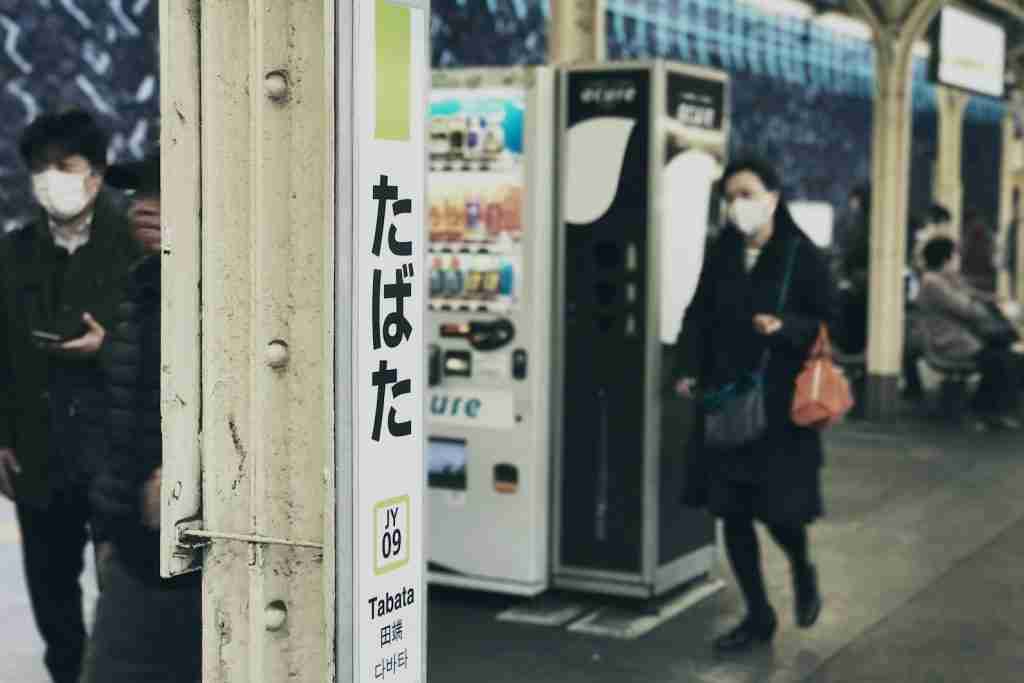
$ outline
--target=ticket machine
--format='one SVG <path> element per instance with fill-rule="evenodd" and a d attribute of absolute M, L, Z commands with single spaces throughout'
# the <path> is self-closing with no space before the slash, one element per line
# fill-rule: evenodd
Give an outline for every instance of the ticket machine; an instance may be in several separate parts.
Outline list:
<path fill-rule="evenodd" d="M 550 364 L 554 250 L 556 109 L 554 72 L 548 68 L 442 70 L 434 73 L 430 109 L 429 254 L 430 297 L 427 316 L 430 389 L 427 408 L 428 432 L 429 580 L 434 583 L 523 595 L 537 595 L 549 586 L 551 415 L 553 393 Z"/>
<path fill-rule="evenodd" d="M 681 506 L 685 450 L 693 422 L 693 404 L 674 396 L 671 378 L 676 338 L 699 277 L 709 225 L 713 222 L 712 186 L 724 168 L 729 124 L 728 81 L 721 72 L 661 62 L 570 66 L 561 76 L 561 189 L 558 237 L 558 309 L 554 318 L 556 404 L 552 583 L 559 587 L 649 599 L 706 576 L 715 562 L 715 527 L 710 515 Z"/>

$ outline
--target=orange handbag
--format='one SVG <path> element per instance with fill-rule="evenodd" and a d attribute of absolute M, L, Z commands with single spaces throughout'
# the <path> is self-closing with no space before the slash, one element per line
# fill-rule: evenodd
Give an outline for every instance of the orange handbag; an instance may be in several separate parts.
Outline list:
<path fill-rule="evenodd" d="M 852 408 L 854 404 L 849 383 L 842 370 L 833 363 L 832 347 L 827 327 L 822 324 L 818 337 L 805 364 L 796 381 L 796 388 L 791 413 L 792 421 L 799 426 L 823 429 L 840 421 Z"/>

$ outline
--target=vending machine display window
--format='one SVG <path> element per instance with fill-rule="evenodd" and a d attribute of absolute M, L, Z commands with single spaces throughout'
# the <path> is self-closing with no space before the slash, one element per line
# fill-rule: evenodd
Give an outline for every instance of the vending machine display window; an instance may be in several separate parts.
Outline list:
<path fill-rule="evenodd" d="M 429 438 L 427 454 L 428 462 L 428 485 L 433 488 L 461 491 L 465 491 L 467 487 L 467 446 L 466 441 L 457 439 L 435 438 Z"/>
<path fill-rule="evenodd" d="M 522 270 L 521 243 L 524 229 L 525 181 L 524 143 L 525 91 L 518 89 L 478 89 L 444 88 L 433 91 L 430 110 L 431 142 L 430 153 L 429 238 L 430 302 L 433 309 L 498 313 L 512 311 L 519 305 Z"/>

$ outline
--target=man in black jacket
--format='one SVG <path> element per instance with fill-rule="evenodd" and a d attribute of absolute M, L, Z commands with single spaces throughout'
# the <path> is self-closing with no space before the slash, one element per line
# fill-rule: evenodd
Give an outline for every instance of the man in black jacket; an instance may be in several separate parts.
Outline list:
<path fill-rule="evenodd" d="M 84 683 L 162 683 L 191 683 L 201 680 L 201 598 L 199 574 L 192 574 L 164 581 L 159 575 L 160 480 L 162 449 L 160 414 L 160 322 L 161 306 L 159 156 L 153 155 L 142 162 L 112 167 L 108 177 L 109 184 L 136 192 L 130 213 L 135 239 L 147 254 L 130 272 L 122 298 L 103 350 L 110 407 L 107 423 L 110 447 L 108 457 L 92 488 L 91 497 L 97 516 L 115 548 L 101 569 L 105 586 L 97 606 L 96 622 L 85 665 Z"/>
<path fill-rule="evenodd" d="M 0 240 L 0 493 L 16 502 L 28 588 L 36 621 L 46 646 L 45 663 L 55 683 L 78 683 L 85 637 L 80 581 L 89 518 L 88 485 L 103 449 L 103 433 L 94 429 L 95 417 L 106 412 L 98 354 L 112 315 L 119 282 L 140 253 L 129 233 L 126 219 L 103 189 L 109 137 L 85 111 L 41 115 L 22 134 L 19 152 L 31 173 L 33 192 L 40 207 L 38 220 Z"/>

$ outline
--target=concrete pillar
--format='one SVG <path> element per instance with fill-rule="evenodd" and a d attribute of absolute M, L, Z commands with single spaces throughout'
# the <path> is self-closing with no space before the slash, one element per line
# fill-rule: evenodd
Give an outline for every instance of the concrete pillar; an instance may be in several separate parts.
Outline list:
<path fill-rule="evenodd" d="M 195 177 L 198 201 L 164 202 L 164 223 L 173 236 L 164 269 L 165 297 L 191 291 L 192 323 L 178 300 L 174 326 L 164 326 L 164 349 L 180 344 L 181 353 L 168 359 L 198 358 L 198 415 L 189 434 L 165 434 L 165 442 L 196 444 L 202 459 L 202 532 L 206 546 L 203 560 L 204 680 L 209 683 L 271 683 L 333 680 L 333 561 L 324 562 L 325 530 L 333 530 L 326 482 L 333 464 L 333 248 L 334 1 L 282 2 L 275 0 L 161 0 L 162 118 L 162 145 L 175 165 L 164 164 L 164 185 L 169 197 Z M 194 368 L 171 363 L 164 371 L 168 385 L 195 383 Z M 188 429 L 189 421 L 178 417 L 171 430 Z"/>
<path fill-rule="evenodd" d="M 577 62 L 594 62 L 603 61 L 606 57 L 606 4 L 605 0 L 559 0 L 551 3 L 551 15 L 549 33 L 549 61 L 554 64 L 565 64 Z"/>
<path fill-rule="evenodd" d="M 911 103 L 909 63 L 898 38 L 887 38 L 876 47 L 876 97 L 874 107 L 872 158 L 872 197 L 870 259 L 870 277 L 866 412 L 869 419 L 882 419 L 892 414 L 898 398 L 898 383 L 901 372 L 904 335 L 904 267 L 906 260 L 906 226 L 909 189 L 909 167 Z"/>
<path fill-rule="evenodd" d="M 912 86 L 911 71 L 913 45 L 922 36 L 944 0 L 894 0 L 881 4 L 865 0 L 853 0 L 852 8 L 862 16 L 872 28 L 876 52 L 876 87 L 873 113 L 870 284 L 867 365 L 868 376 L 865 400 L 866 415 L 869 419 L 884 420 L 894 415 L 897 408 L 904 339 L 904 275 L 906 260 L 906 238 L 909 190 Z"/>
<path fill-rule="evenodd" d="M 1015 219 L 1013 203 L 1014 181 L 1014 162 L 1016 141 L 1013 113 L 1007 113 L 1002 120 L 1002 147 L 1000 177 L 1000 200 L 998 218 L 997 251 L 1000 261 L 997 265 L 997 292 L 1000 297 L 1010 297 L 1015 295 L 1011 290 L 1011 278 L 1006 266 L 1006 261 L 1010 223 Z"/>
<path fill-rule="evenodd" d="M 938 110 L 938 141 L 933 184 L 933 196 L 935 201 L 945 206 L 952 215 L 951 227 L 956 233 L 950 236 L 959 240 L 963 233 L 963 194 L 962 171 L 963 126 L 964 116 L 970 97 L 962 91 L 939 85 L 936 89 Z"/>

